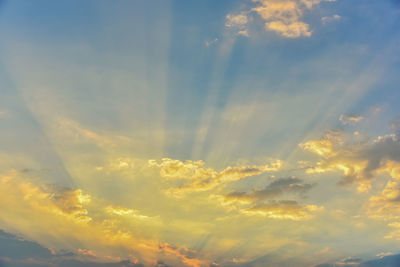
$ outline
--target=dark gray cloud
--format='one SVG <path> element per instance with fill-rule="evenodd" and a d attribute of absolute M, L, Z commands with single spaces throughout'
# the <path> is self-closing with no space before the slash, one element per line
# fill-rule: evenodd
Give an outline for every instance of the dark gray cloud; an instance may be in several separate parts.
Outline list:
<path fill-rule="evenodd" d="M 370 142 L 369 138 L 361 141 L 352 135 L 347 135 L 342 131 L 336 131 L 334 135 L 330 131 L 322 138 L 318 140 L 313 140 L 300 145 L 304 149 L 319 155 L 323 158 L 314 167 L 308 168 L 308 171 L 317 173 L 321 172 L 342 171 L 343 175 L 338 183 L 340 185 L 346 185 L 358 182 L 365 187 L 359 187 L 360 191 L 367 191 L 368 182 L 374 178 L 377 170 L 384 167 L 389 160 L 400 164 L 400 119 L 395 119 L 391 124 L 391 128 L 395 131 L 391 134 L 380 136 Z"/>
<path fill-rule="evenodd" d="M 13 235 L 7 233 L 1 230 L 0 231 L 0 257 L 3 257 L 13 259 L 21 259 L 33 257 L 48 258 L 54 257 L 48 249 L 43 247 L 36 243 L 20 239 Z"/>
<path fill-rule="evenodd" d="M 363 170 L 363 177 L 367 179 L 373 179 L 373 172 L 379 168 L 384 164 L 386 160 L 390 160 L 400 162 L 400 139 L 398 133 L 393 134 L 380 137 L 373 142 L 372 144 L 363 146 L 358 152 L 354 154 L 354 157 L 367 161 L 367 166 Z M 343 177 L 342 183 L 348 183 L 354 181 L 355 177 L 348 176 L 350 177 Z M 354 151 L 354 147 L 349 147 L 347 151 Z"/>

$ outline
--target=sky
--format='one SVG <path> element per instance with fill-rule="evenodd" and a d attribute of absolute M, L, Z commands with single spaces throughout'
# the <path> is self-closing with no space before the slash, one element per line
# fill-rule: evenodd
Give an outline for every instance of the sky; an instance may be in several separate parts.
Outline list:
<path fill-rule="evenodd" d="M 270 267 L 400 266 L 400 2 L 395 0 L 188 0 L 181 1 L 123 0 L 17 1 L 3 0 L 0 4 L 0 267 L 72 266 L 93 267 L 101 266 Z"/>

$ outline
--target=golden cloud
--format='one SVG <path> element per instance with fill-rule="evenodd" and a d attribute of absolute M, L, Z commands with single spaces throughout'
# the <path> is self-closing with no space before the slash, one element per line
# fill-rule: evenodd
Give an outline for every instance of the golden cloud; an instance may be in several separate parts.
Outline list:
<path fill-rule="evenodd" d="M 369 192 L 371 180 L 379 173 L 388 173 L 393 178 L 399 177 L 400 169 L 399 165 L 400 161 L 400 143 L 397 135 L 393 134 L 379 137 L 371 142 L 353 142 L 345 138 L 343 132 L 339 131 L 334 131 L 327 134 L 321 139 L 308 141 L 299 145 L 302 148 L 323 157 L 324 158 L 311 167 L 307 167 L 306 172 L 310 174 L 329 172 L 342 172 L 343 176 L 340 182 L 342 184 L 358 183 L 358 192 Z"/>
<path fill-rule="evenodd" d="M 369 201 L 368 210 L 370 217 L 375 218 L 382 219 L 387 221 L 394 220 L 400 220 L 400 181 L 389 180 L 384 188 L 380 194 L 370 197 Z"/>
<path fill-rule="evenodd" d="M 45 188 L 37 186 L 31 183 L 20 179 L 16 170 L 13 170 L 7 175 L 0 177 L 1 188 L 3 196 L 8 196 L 8 200 L 13 202 L 9 204 L 19 204 L 17 199 L 13 198 L 17 196 L 21 197 L 25 208 L 42 211 L 65 217 L 76 222 L 83 223 L 87 223 L 91 221 L 91 218 L 87 215 L 88 211 L 84 208 L 84 204 L 90 202 L 90 196 L 84 193 L 79 189 L 75 190 L 59 187 L 49 187 Z M 13 192 L 14 196 L 10 196 L 11 192 Z"/>
<path fill-rule="evenodd" d="M 247 215 L 256 215 L 265 217 L 273 219 L 286 219 L 298 221 L 299 220 L 303 220 L 311 218 L 314 213 L 323 210 L 323 207 L 314 205 L 300 205 L 297 201 L 291 200 L 286 200 L 284 201 L 272 201 L 268 203 L 260 204 L 246 209 L 242 209 L 241 212 Z"/>
<path fill-rule="evenodd" d="M 38 186 L 32 181 L 21 176 L 19 172 L 13 170 L 6 174 L 0 175 L 0 225 L 2 229 L 6 229 L 11 232 L 17 232 L 27 238 L 35 241 L 51 250 L 72 250 L 84 255 L 89 255 L 103 262 L 112 259 L 126 258 L 129 254 L 129 258 L 133 263 L 138 260 L 146 265 L 155 265 L 155 259 L 162 258 L 166 263 L 174 265 L 183 265 L 197 267 L 210 265 L 208 261 L 197 258 L 196 252 L 183 247 L 176 247 L 170 244 L 155 239 L 151 239 L 139 234 L 149 227 L 154 227 L 149 222 L 155 218 L 141 214 L 138 210 L 112 205 L 102 206 L 104 201 L 100 201 L 80 189 L 73 189 L 57 186 Z M 145 223 L 137 224 L 134 232 L 130 231 L 128 227 L 124 227 L 122 217 L 131 220 L 144 221 Z"/>
<path fill-rule="evenodd" d="M 245 32 L 248 36 L 248 31 L 247 27 L 249 20 L 249 14 L 253 12 L 257 14 L 264 22 L 265 31 L 273 31 L 284 37 L 289 38 L 308 37 L 312 35 L 312 31 L 310 29 L 310 25 L 302 21 L 305 11 L 310 10 L 316 5 L 322 2 L 332 2 L 336 0 L 252 0 L 258 5 L 237 15 L 229 14 L 226 17 L 225 27 L 237 28 L 239 32 Z"/>
<path fill-rule="evenodd" d="M 378 194 L 370 197 L 365 206 L 367 215 L 371 218 L 387 221 L 389 226 L 396 229 L 385 238 L 400 239 L 400 231 L 399 227 L 400 213 L 400 141 L 398 133 L 381 136 L 370 142 L 354 142 L 345 136 L 343 132 L 339 135 L 326 134 L 322 139 L 309 141 L 299 145 L 304 149 L 314 153 L 324 158 L 319 161 L 312 167 L 307 167 L 306 173 L 342 172 L 343 176 L 340 182 L 341 184 L 352 183 L 358 183 L 358 192 L 368 192 L 371 187 L 371 181 L 380 175 L 384 177 L 390 177 L 382 191 Z"/>
<path fill-rule="evenodd" d="M 395 230 L 392 231 L 392 232 L 385 236 L 386 239 L 391 239 L 400 240 L 400 222 L 393 222 L 388 224 L 388 226 Z"/>
<path fill-rule="evenodd" d="M 312 218 L 311 213 L 322 209 L 323 208 L 313 205 L 300 205 L 296 200 L 277 200 L 275 199 L 287 194 L 296 195 L 302 195 L 312 188 L 314 185 L 303 183 L 302 179 L 294 178 L 283 178 L 275 180 L 263 189 L 253 190 L 249 193 L 243 192 L 234 192 L 224 195 L 214 195 L 210 196 L 211 199 L 215 199 L 218 203 L 229 211 L 236 210 L 245 215 L 259 215 L 274 219 L 302 220 Z M 268 202 L 263 201 L 268 200 Z"/>
<path fill-rule="evenodd" d="M 176 197 L 180 197 L 188 193 L 206 191 L 221 185 L 240 180 L 245 178 L 262 174 L 262 173 L 278 171 L 282 166 L 282 161 L 274 159 L 269 164 L 258 166 L 259 165 L 247 166 L 236 166 L 234 167 L 230 166 L 219 172 L 211 168 L 206 168 L 203 161 L 194 161 L 188 160 L 184 162 L 177 160 L 167 158 L 163 158 L 159 164 L 154 160 L 149 160 L 149 166 L 152 166 L 160 168 L 160 176 L 165 179 L 169 180 L 173 179 L 190 180 L 190 182 L 167 190 L 168 193 Z"/>

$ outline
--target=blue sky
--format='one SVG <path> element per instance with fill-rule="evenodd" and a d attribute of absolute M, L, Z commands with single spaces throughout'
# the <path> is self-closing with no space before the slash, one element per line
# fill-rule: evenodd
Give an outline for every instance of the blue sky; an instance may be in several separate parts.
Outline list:
<path fill-rule="evenodd" d="M 0 229 L 5 237 L 21 241 L 14 243 L 24 247 L 17 258 L 10 247 L 0 256 L 4 266 L 39 266 L 71 264 L 112 264 L 188 266 L 314 266 L 324 263 L 344 266 L 374 260 L 374 264 L 397 260 L 396 254 L 400 253 L 400 125 L 399 121 L 400 79 L 400 5 L 398 1 L 340 0 L 137 1 L 0 1 L 0 176 L 1 188 Z M 47 255 L 31 256 L 39 248 Z"/>

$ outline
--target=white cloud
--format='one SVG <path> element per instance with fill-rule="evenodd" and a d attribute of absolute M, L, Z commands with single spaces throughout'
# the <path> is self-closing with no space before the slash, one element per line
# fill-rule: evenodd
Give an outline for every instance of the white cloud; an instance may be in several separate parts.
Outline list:
<path fill-rule="evenodd" d="M 321 20 L 323 23 L 324 24 L 337 20 L 340 20 L 341 18 L 341 16 L 337 14 L 332 15 L 334 16 L 325 16 L 321 18 Z"/>
<path fill-rule="evenodd" d="M 244 12 L 236 15 L 230 14 L 229 13 L 226 17 L 226 20 L 225 25 L 227 28 L 231 28 L 235 30 L 238 35 L 248 36 L 248 28 L 247 30 L 249 19 L 246 13 Z"/>
<path fill-rule="evenodd" d="M 225 26 L 228 27 L 240 27 L 245 26 L 248 22 L 248 18 L 246 14 L 244 13 L 243 13 L 236 15 L 228 14 L 226 17 L 226 21 Z"/>

